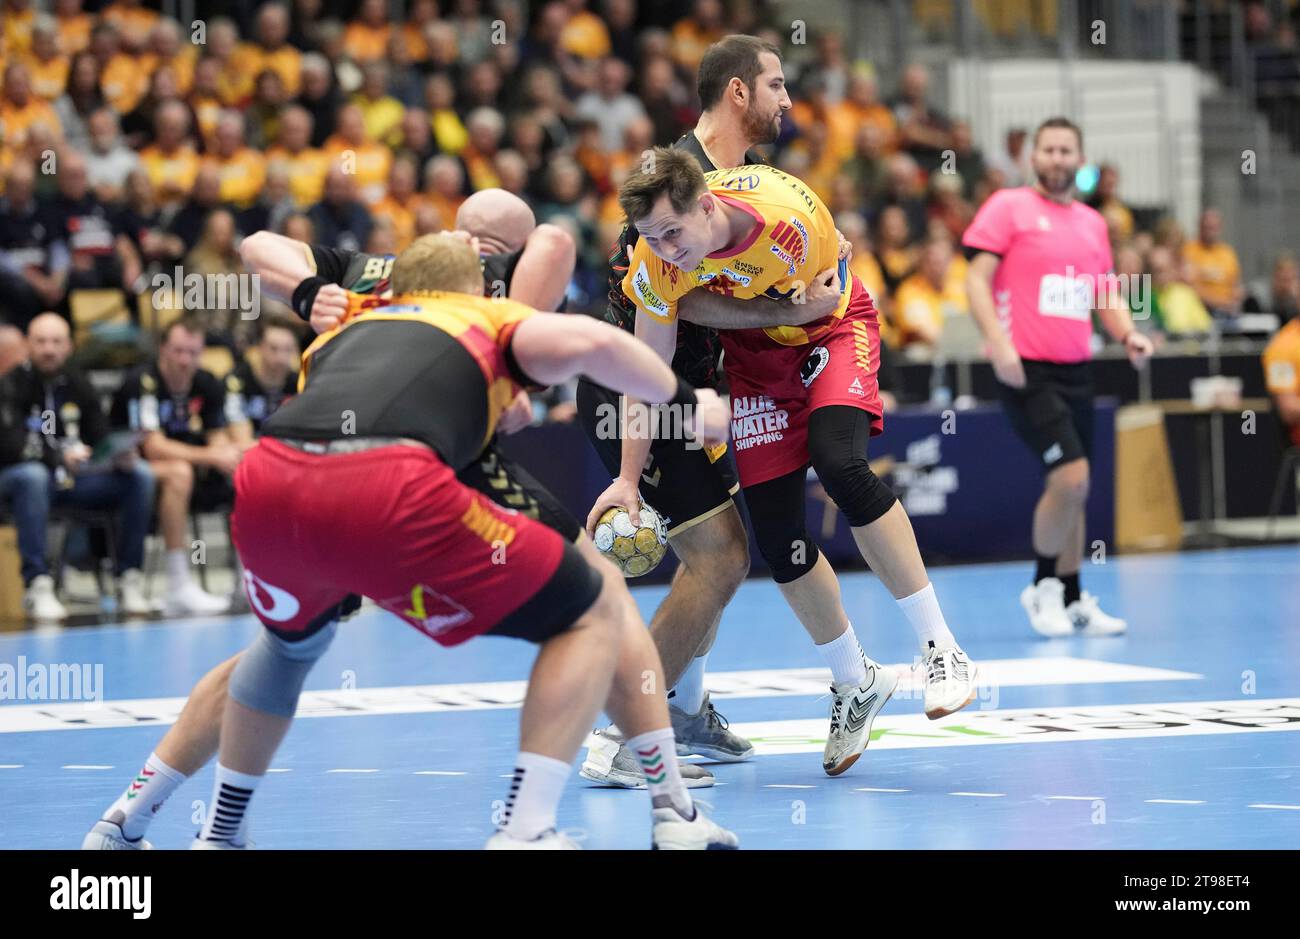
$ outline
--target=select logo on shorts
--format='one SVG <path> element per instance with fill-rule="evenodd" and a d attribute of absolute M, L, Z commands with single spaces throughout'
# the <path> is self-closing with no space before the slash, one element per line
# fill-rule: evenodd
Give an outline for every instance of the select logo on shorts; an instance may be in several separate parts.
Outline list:
<path fill-rule="evenodd" d="M 243 573 L 246 591 L 251 605 L 263 619 L 275 622 L 286 622 L 297 616 L 300 610 L 300 602 L 287 591 L 269 584 L 246 569 Z"/>
<path fill-rule="evenodd" d="M 772 398 L 765 396 L 747 396 L 733 399 L 732 437 L 736 451 L 783 440 L 783 430 L 788 429 L 788 412 L 784 409 L 778 409 Z"/>
<path fill-rule="evenodd" d="M 1043 453 L 1043 460 L 1045 464 L 1049 465 L 1061 459 L 1063 452 L 1060 443 L 1055 443 Z"/>
<path fill-rule="evenodd" d="M 830 354 L 828 349 L 824 346 L 816 346 L 801 367 L 801 378 L 804 386 L 808 387 L 821 373 L 829 362 Z"/>
<path fill-rule="evenodd" d="M 644 261 L 642 261 L 633 278 L 633 291 L 643 307 L 650 313 L 666 318 L 669 314 L 669 307 L 654 291 L 651 286 L 649 271 Z"/>
<path fill-rule="evenodd" d="M 473 618 L 473 614 L 459 603 L 423 584 L 417 584 L 406 594 L 380 601 L 378 605 L 415 625 L 428 635 L 434 637 L 464 625 Z"/>
<path fill-rule="evenodd" d="M 855 376 L 854 380 L 847 389 L 848 393 L 865 397 L 865 392 L 859 378 Z"/>

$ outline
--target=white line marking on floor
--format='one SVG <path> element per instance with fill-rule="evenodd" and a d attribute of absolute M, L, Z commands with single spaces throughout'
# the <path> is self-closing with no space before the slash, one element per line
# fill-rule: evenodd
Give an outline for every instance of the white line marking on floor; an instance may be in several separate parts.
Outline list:
<path fill-rule="evenodd" d="M 109 765 L 92 765 L 70 764 L 62 766 L 62 769 L 69 770 L 111 770 L 116 767 Z"/>
<path fill-rule="evenodd" d="M 327 770 L 327 773 L 348 774 L 366 774 L 379 773 L 380 769 L 370 768 L 339 768 Z"/>
<path fill-rule="evenodd" d="M 906 789 L 887 788 L 861 787 L 853 791 L 872 792 L 899 793 L 909 792 L 910 790 Z"/>
<path fill-rule="evenodd" d="M 1100 796 L 1084 796 L 1062 795 L 1051 795 L 1044 798 L 1052 800 L 1087 801 L 1104 801 L 1104 797 Z"/>
<path fill-rule="evenodd" d="M 763 787 L 765 788 L 782 789 L 812 789 L 817 787 L 812 785 L 790 784 L 768 784 Z"/>
<path fill-rule="evenodd" d="M 1189 800 L 1167 799 L 1147 799 L 1145 803 L 1152 804 L 1168 804 L 1191 805 L 1197 805 L 1206 804 L 1205 800 Z"/>
<path fill-rule="evenodd" d="M 413 775 L 438 776 L 463 776 L 468 774 L 463 771 L 415 771 Z"/>
<path fill-rule="evenodd" d="M 0 769 L 12 769 L 23 768 L 23 764 L 0 764 Z"/>
<path fill-rule="evenodd" d="M 947 794 L 952 796 L 975 797 L 984 797 L 988 798 L 999 797 L 1005 797 L 1005 793 L 966 792 L 951 792 Z"/>
<path fill-rule="evenodd" d="M 267 770 L 267 774 L 274 773 L 288 773 L 294 771 L 289 768 L 271 768 Z"/>
<path fill-rule="evenodd" d="M 1300 805 L 1266 804 L 1252 804 L 1247 807 L 1253 808 L 1262 809 L 1293 810 L 1300 811 Z"/>

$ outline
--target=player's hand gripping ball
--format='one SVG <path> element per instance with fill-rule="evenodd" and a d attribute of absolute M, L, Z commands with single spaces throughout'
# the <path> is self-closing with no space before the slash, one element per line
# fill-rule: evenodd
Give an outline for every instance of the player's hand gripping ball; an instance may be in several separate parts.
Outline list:
<path fill-rule="evenodd" d="M 616 506 L 609 509 L 600 517 L 594 532 L 594 543 L 597 549 L 619 567 L 625 577 L 634 578 L 650 572 L 662 561 L 667 549 L 667 536 L 665 523 L 655 510 L 642 502 L 640 509 L 641 527 L 634 526 L 626 509 Z"/>

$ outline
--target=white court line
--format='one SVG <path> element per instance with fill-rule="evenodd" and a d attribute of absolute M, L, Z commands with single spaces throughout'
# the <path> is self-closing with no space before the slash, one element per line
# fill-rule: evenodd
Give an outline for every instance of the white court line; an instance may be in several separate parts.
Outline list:
<path fill-rule="evenodd" d="M 331 774 L 366 774 L 379 773 L 380 769 L 370 768 L 339 768 L 325 771 Z"/>
<path fill-rule="evenodd" d="M 62 766 L 62 769 L 69 770 L 111 770 L 116 767 L 109 765 L 90 765 L 70 764 Z"/>
<path fill-rule="evenodd" d="M 23 768 L 23 764 L 0 764 L 0 769 L 12 769 Z"/>
<path fill-rule="evenodd" d="M 1051 800 L 1089 801 L 1104 801 L 1104 797 L 1100 796 L 1083 796 L 1061 795 L 1051 795 L 1044 798 Z"/>
<path fill-rule="evenodd" d="M 468 774 L 463 771 L 415 771 L 413 775 L 436 776 L 463 776 Z"/>
<path fill-rule="evenodd" d="M 294 771 L 290 768 L 271 768 L 267 770 L 267 774 L 274 773 L 288 773 Z"/>
<path fill-rule="evenodd" d="M 903 793 L 911 791 L 907 789 L 863 787 L 853 791 L 872 792 Z"/>
<path fill-rule="evenodd" d="M 1266 804 L 1252 804 L 1247 807 L 1261 809 L 1295 810 L 1300 811 L 1300 805 Z"/>
<path fill-rule="evenodd" d="M 817 787 L 812 785 L 800 784 L 768 784 L 762 788 L 783 789 L 813 789 Z"/>
<path fill-rule="evenodd" d="M 996 797 L 1005 797 L 1005 793 L 964 792 L 963 792 L 949 792 L 949 796 L 978 797 L 985 797 L 989 798 Z"/>
<path fill-rule="evenodd" d="M 1190 800 L 1168 799 L 1149 799 L 1144 801 L 1149 804 L 1167 804 L 1190 805 L 1199 805 L 1206 804 L 1205 800 Z"/>

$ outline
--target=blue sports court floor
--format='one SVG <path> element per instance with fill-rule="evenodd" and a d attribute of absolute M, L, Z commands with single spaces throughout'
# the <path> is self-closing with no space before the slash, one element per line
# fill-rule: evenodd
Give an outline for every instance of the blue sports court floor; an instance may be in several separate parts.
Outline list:
<path fill-rule="evenodd" d="M 987 685 L 969 709 L 937 723 L 924 720 L 919 699 L 899 692 L 875 725 L 877 739 L 849 773 L 831 780 L 820 769 L 828 674 L 771 583 L 748 581 L 727 611 L 710 664 L 714 701 L 735 727 L 755 739 L 760 754 L 747 763 L 714 767 L 720 786 L 700 793 L 750 848 L 1294 848 L 1300 845 L 1300 552 L 1291 546 L 1120 558 L 1085 569 L 1084 584 L 1131 624 L 1127 638 L 1042 640 L 1031 635 L 1016 598 L 1029 573 L 1026 563 L 937 569 L 931 573 L 954 633 L 981 666 Z M 310 678 L 299 718 L 252 804 L 253 838 L 264 848 L 478 848 L 491 832 L 494 801 L 504 797 L 516 741 L 517 705 L 532 653 L 523 643 L 489 638 L 447 652 L 380 611 L 367 611 L 348 624 Z M 0 710 L 0 847 L 71 848 L 140 766 L 200 674 L 247 643 L 256 628 L 251 617 L 0 635 L 0 665 L 103 664 L 103 705 L 4 700 Z M 587 848 L 641 848 L 649 842 L 646 793 L 595 787 L 576 776 L 559 814 L 561 827 L 585 830 Z M 917 648 L 902 616 L 873 576 L 843 575 L 845 603 L 869 654 L 882 662 L 910 664 Z M 211 788 L 210 768 L 178 790 L 148 835 L 159 848 L 184 847 L 192 837 Z M 634 592 L 647 616 L 664 591 L 649 587 Z"/>

